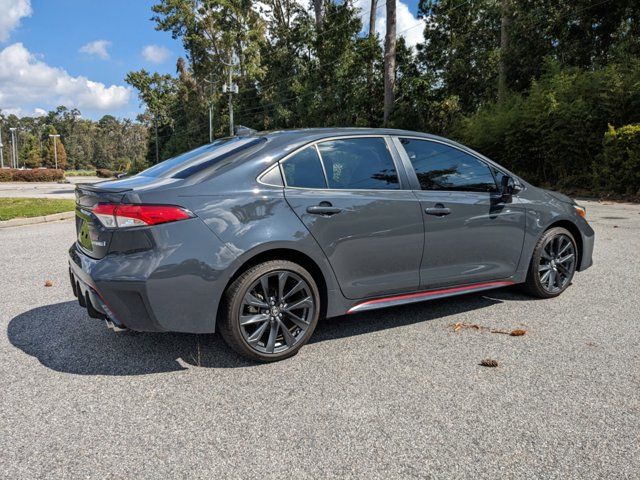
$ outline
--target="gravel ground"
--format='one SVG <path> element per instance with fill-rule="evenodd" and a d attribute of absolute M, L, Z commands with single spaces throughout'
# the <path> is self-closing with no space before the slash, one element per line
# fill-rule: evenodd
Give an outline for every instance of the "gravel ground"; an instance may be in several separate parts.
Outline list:
<path fill-rule="evenodd" d="M 234 355 L 216 335 L 112 333 L 100 322 L 89 319 L 73 298 L 66 274 L 66 250 L 74 238 L 73 223 L 65 222 L 0 230 L 0 358 L 0 477 L 5 478 L 142 478 L 279 478 L 355 477 L 360 478 L 640 478 L 640 295 L 640 206 L 585 203 L 597 235 L 594 267 L 576 276 L 573 286 L 556 300 L 530 300 L 511 288 L 322 321 L 311 342 L 296 357 L 277 364 L 253 365 Z M 516 337 L 471 329 L 453 330 L 456 321 L 504 330 L 527 329 L 526 336 Z M 480 360 L 488 357 L 499 361 L 497 369 L 479 366 Z"/>

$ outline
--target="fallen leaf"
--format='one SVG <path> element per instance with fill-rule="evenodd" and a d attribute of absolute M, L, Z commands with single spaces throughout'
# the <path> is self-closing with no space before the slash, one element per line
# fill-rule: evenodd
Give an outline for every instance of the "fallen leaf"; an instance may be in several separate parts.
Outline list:
<path fill-rule="evenodd" d="M 49 287 L 53 286 L 53 282 L 50 280 L 46 280 L 44 285 L 45 287 Z"/>
<path fill-rule="evenodd" d="M 498 366 L 498 362 L 496 360 L 487 358 L 488 359 L 483 359 L 480 363 L 481 366 L 490 367 L 496 367 Z"/>
<path fill-rule="evenodd" d="M 518 329 L 514 330 L 513 329 L 510 333 L 511 336 L 521 336 L 526 334 L 526 330 Z"/>
<path fill-rule="evenodd" d="M 489 328 L 475 324 L 469 324 L 461 322 L 458 322 L 449 326 L 453 327 L 454 332 L 457 332 L 463 329 L 485 330 L 489 330 L 487 329 Z"/>

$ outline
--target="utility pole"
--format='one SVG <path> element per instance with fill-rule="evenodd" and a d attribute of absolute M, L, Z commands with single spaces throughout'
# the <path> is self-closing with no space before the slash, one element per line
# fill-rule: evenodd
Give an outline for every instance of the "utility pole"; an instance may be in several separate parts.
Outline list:
<path fill-rule="evenodd" d="M 49 138 L 53 138 L 54 148 L 55 170 L 56 169 L 58 169 L 57 154 L 57 138 L 61 137 L 60 136 L 59 134 L 49 134 Z"/>
<path fill-rule="evenodd" d="M 2 135 L 2 128 L 0 124 L 0 168 L 4 168 L 3 150 Z"/>
<path fill-rule="evenodd" d="M 155 163 L 158 164 L 159 162 L 159 149 L 158 136 L 158 132 L 157 115 L 154 114 L 154 120 L 155 140 Z"/>
<path fill-rule="evenodd" d="M 16 143 L 16 138 L 15 134 L 16 130 L 16 127 L 12 127 L 10 128 L 12 143 L 12 164 L 13 168 L 18 168 L 17 154 Z"/>
<path fill-rule="evenodd" d="M 234 123 L 233 102 L 232 97 L 234 93 L 238 94 L 238 86 L 235 84 L 233 84 L 232 76 L 232 72 L 233 66 L 232 59 L 228 64 L 226 64 L 229 68 L 228 79 L 228 83 L 223 85 L 223 93 L 228 93 L 229 122 L 229 135 L 233 137 L 234 135 Z"/>

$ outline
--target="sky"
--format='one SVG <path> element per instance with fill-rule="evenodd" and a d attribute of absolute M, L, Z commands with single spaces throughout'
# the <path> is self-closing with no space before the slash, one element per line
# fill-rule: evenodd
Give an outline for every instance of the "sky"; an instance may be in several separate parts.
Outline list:
<path fill-rule="evenodd" d="M 120 118 L 133 118 L 142 110 L 136 92 L 123 80 L 128 72 L 144 68 L 149 71 L 163 73 L 174 73 L 177 58 L 184 55 L 180 41 L 172 39 L 170 33 L 156 31 L 151 10 L 154 0 L 0 0 L 0 78 L 0 109 L 4 114 L 14 113 L 20 116 L 40 115 L 61 105 L 79 109 L 86 118 L 98 119 L 107 113 Z M 418 0 L 404 0 L 397 3 L 397 32 L 412 45 L 421 39 L 422 31 L 415 16 Z M 377 32 L 384 33 L 385 15 L 384 0 L 379 0 Z M 363 9 L 362 17 L 367 24 L 370 0 L 356 0 L 355 4 Z"/>

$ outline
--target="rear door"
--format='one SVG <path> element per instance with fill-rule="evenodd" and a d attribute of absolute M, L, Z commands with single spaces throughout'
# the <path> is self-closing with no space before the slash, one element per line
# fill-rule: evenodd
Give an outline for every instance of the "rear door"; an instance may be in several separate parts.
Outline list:
<path fill-rule="evenodd" d="M 521 255 L 525 225 L 525 210 L 516 197 L 505 203 L 498 188 L 495 175 L 499 172 L 494 167 L 467 152 L 441 142 L 416 138 L 400 138 L 396 145 L 406 153 L 405 161 L 412 166 L 418 188 L 415 193 L 420 202 L 425 225 L 425 243 L 420 277 L 423 288 L 451 285 L 456 285 L 508 278 L 515 273 Z"/>
<path fill-rule="evenodd" d="M 403 170 L 397 168 L 386 138 L 378 136 L 324 140 L 298 152 L 281 162 L 282 173 L 286 183 L 285 196 L 290 205 L 320 245 L 330 262 L 345 296 L 354 299 L 417 289 L 419 285 L 419 269 L 424 240 L 423 221 L 419 203 L 411 191 L 407 189 L 407 180 Z"/>

